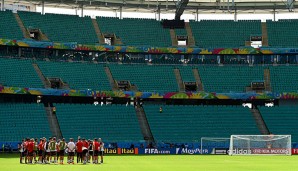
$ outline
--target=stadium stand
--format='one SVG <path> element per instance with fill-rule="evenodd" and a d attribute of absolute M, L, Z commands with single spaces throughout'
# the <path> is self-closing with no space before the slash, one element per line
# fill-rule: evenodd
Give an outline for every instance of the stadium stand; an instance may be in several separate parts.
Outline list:
<path fill-rule="evenodd" d="M 175 32 L 177 36 L 187 36 L 187 32 L 186 29 L 175 29 Z"/>
<path fill-rule="evenodd" d="M 297 34 L 293 29 L 298 27 L 298 20 L 279 20 L 278 22 L 270 21 L 272 20 L 267 20 L 267 24 L 268 36 L 269 46 L 274 47 L 290 48 L 294 47 L 298 47 L 298 36 Z"/>
<path fill-rule="evenodd" d="M 278 135 L 292 135 L 292 142 L 298 142 L 298 135 L 297 124 L 298 114 L 297 116 L 298 107 L 294 105 L 292 106 L 281 106 L 269 108 L 267 107 L 261 107 L 259 108 L 267 126 L 272 133 Z"/>
<path fill-rule="evenodd" d="M 15 39 L 19 40 L 23 39 L 23 35 L 20 28 L 17 23 L 15 17 L 14 17 L 12 12 L 10 11 L 0 11 L 0 38 L 5 39 Z"/>
<path fill-rule="evenodd" d="M 179 66 L 180 73 L 183 81 L 189 81 L 194 82 L 196 81 L 194 75 L 192 71 L 192 67 L 186 66 Z"/>
<path fill-rule="evenodd" d="M 105 106 L 107 105 L 97 106 L 92 105 L 68 104 L 55 104 L 57 111 L 56 113 L 62 133 L 65 138 L 76 138 L 77 136 L 81 136 L 87 138 L 92 138 L 100 136 L 106 142 L 113 142 L 138 141 L 143 139 L 136 115 L 133 107 L 129 106 L 125 107 L 124 105 L 113 105 Z"/>
<path fill-rule="evenodd" d="M 270 72 L 272 89 L 275 92 L 297 92 L 298 90 L 298 67 L 296 66 L 281 66 L 275 67 L 271 66 L 270 68 Z"/>
<path fill-rule="evenodd" d="M 161 24 L 159 21 L 152 19 L 139 19 L 127 18 L 121 19 L 110 17 L 97 17 L 97 21 L 102 33 L 116 34 L 116 36 L 120 37 L 121 41 L 126 45 L 139 46 L 158 46 L 162 47 L 166 46 L 171 46 L 171 40 L 169 30 L 163 29 Z"/>
<path fill-rule="evenodd" d="M 163 111 L 161 114 L 159 111 L 159 106 L 149 105 L 144 105 L 144 107 L 151 130 L 154 136 L 157 141 L 170 142 L 191 142 L 200 141 L 200 137 L 224 137 L 228 138 L 232 134 L 246 134 L 250 135 L 259 134 L 258 130 L 251 114 L 249 110 L 245 108 L 241 107 L 210 106 L 163 106 Z"/>
<path fill-rule="evenodd" d="M 250 86 L 251 82 L 253 81 L 260 80 L 264 80 L 263 67 L 261 66 L 256 66 L 252 67 L 246 66 L 200 66 L 198 67 L 200 74 L 201 78 L 204 85 L 205 91 L 210 92 L 228 92 L 232 91 L 237 92 L 244 92 L 246 86 Z"/>
<path fill-rule="evenodd" d="M 115 80 L 127 80 L 131 82 L 131 84 L 135 84 L 138 88 L 139 91 L 171 91 L 176 92 L 178 89 L 178 85 L 177 85 L 173 69 L 175 68 L 173 66 L 151 65 L 146 65 L 142 64 L 136 65 L 126 65 L 110 64 L 109 66 Z"/>
<path fill-rule="evenodd" d="M 76 15 L 51 14 L 42 15 L 36 12 L 29 12 L 19 11 L 18 13 L 24 24 L 26 28 L 36 28 L 41 29 L 42 32 L 48 36 L 51 41 L 60 42 L 76 42 L 86 44 L 94 44 L 98 42 L 95 31 L 93 27 L 91 18 L 86 16 L 87 17 L 80 17 Z"/>
<path fill-rule="evenodd" d="M 38 61 L 37 63 L 39 66 L 41 70 L 46 77 L 61 78 L 64 82 L 68 83 L 69 87 L 73 89 L 88 89 L 105 90 L 109 90 L 111 89 L 106 75 L 104 71 L 103 65 L 99 64 L 98 65 L 90 63 L 84 63 L 54 62 Z"/>
<path fill-rule="evenodd" d="M 19 141 L 23 138 L 30 137 L 34 138 L 47 137 L 52 136 L 43 104 L 35 104 L 13 103 L 0 103 L 0 131 L 1 129 L 0 141 L 13 142 Z"/>
<path fill-rule="evenodd" d="M 190 20 L 190 24 L 196 44 L 196 46 L 207 48 L 229 48 L 245 46 L 245 41 L 249 41 L 251 35 L 262 35 L 261 28 L 261 20 L 240 20 L 236 22 L 229 20 L 204 20 L 197 22 Z"/>
<path fill-rule="evenodd" d="M 32 61 L 30 60 L 18 59 L 0 58 L 0 84 L 13 87 L 32 87 L 39 88 L 43 87 L 43 85 L 33 67 L 32 66 Z"/>

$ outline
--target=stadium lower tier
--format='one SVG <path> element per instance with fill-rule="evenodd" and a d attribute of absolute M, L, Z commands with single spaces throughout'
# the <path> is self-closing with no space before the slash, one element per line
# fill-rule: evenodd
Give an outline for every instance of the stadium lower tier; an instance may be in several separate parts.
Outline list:
<path fill-rule="evenodd" d="M 185 144 L 198 147 L 202 137 L 228 138 L 232 135 L 259 135 L 260 133 L 252 114 L 248 108 L 239 107 L 217 106 L 162 106 L 163 110 L 160 113 L 160 106 L 143 104 L 143 106 L 148 123 L 156 144 L 160 147 L 171 147 L 171 143 L 175 146 Z M 80 136 L 88 139 L 101 137 L 107 145 L 115 145 L 111 143 L 119 143 L 117 147 L 129 148 L 132 143 L 138 148 L 142 143 L 146 146 L 136 112 L 133 106 L 117 105 L 105 105 L 65 104 L 54 104 L 59 125 L 54 125 L 61 130 L 62 136 L 66 138 L 76 138 Z M 25 137 L 32 137 L 36 138 L 53 136 L 47 116 L 46 110 L 42 104 L 0 103 L 0 143 L 13 142 L 18 142 Z M 298 110 L 297 106 L 281 106 L 272 108 L 264 107 L 260 107 L 261 114 L 270 132 L 279 135 L 292 135 L 292 143 L 298 143 L 298 130 L 296 124 L 298 117 L 296 116 Z"/>

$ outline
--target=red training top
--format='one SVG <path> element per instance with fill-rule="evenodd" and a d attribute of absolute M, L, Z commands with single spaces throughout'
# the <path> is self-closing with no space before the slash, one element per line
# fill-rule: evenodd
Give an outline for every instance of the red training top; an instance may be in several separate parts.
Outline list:
<path fill-rule="evenodd" d="M 77 149 L 77 152 L 82 152 L 83 142 L 82 141 L 78 141 L 76 145 Z"/>

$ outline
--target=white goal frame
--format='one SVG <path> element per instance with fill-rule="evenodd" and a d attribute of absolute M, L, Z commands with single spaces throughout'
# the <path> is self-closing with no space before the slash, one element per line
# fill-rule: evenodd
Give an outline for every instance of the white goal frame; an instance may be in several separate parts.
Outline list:
<path fill-rule="evenodd" d="M 292 155 L 292 148 L 291 135 L 231 135 L 230 142 L 229 153 L 227 154 L 232 155 Z M 245 140 L 244 142 L 245 144 L 247 140 L 247 146 L 244 146 L 239 148 L 235 148 L 234 145 L 234 139 Z M 251 147 L 251 142 L 261 143 L 265 143 L 265 146 L 255 147 L 253 144 Z M 277 142 L 282 139 L 287 139 L 287 141 L 283 142 Z M 253 137 L 257 137 L 260 139 L 255 140 L 251 138 Z M 278 144 L 278 147 L 275 146 Z"/>

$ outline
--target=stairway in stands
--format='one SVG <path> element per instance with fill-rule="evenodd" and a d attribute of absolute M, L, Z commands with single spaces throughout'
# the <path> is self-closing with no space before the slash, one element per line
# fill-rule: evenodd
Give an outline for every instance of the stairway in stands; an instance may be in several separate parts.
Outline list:
<path fill-rule="evenodd" d="M 261 24 L 262 30 L 262 46 L 269 46 L 268 41 L 268 37 L 267 26 L 266 22 L 262 22 Z"/>
<path fill-rule="evenodd" d="M 13 15 L 14 15 L 17 22 L 19 26 L 22 31 L 24 38 L 29 39 L 30 39 L 30 37 L 29 33 L 25 27 L 19 15 L 17 14 L 19 13 L 13 13 Z"/>
<path fill-rule="evenodd" d="M 175 67 L 174 72 L 176 79 L 179 90 L 179 92 L 184 92 L 185 90 L 185 89 L 182 79 L 180 72 L 180 71 L 177 67 L 176 69 Z"/>
<path fill-rule="evenodd" d="M 189 22 L 185 22 L 185 28 L 187 32 L 188 40 L 188 46 L 195 46 L 195 40 L 193 35 L 192 30 L 190 26 Z"/>
<path fill-rule="evenodd" d="M 172 43 L 172 46 L 178 46 L 178 42 L 175 31 L 174 29 L 170 29 L 170 35 Z"/>
<path fill-rule="evenodd" d="M 104 43 L 104 38 L 101 32 L 98 24 L 96 20 L 97 19 L 92 19 L 92 23 L 96 33 L 98 40 L 98 41 L 100 44 L 104 44 L 105 42 Z"/>

